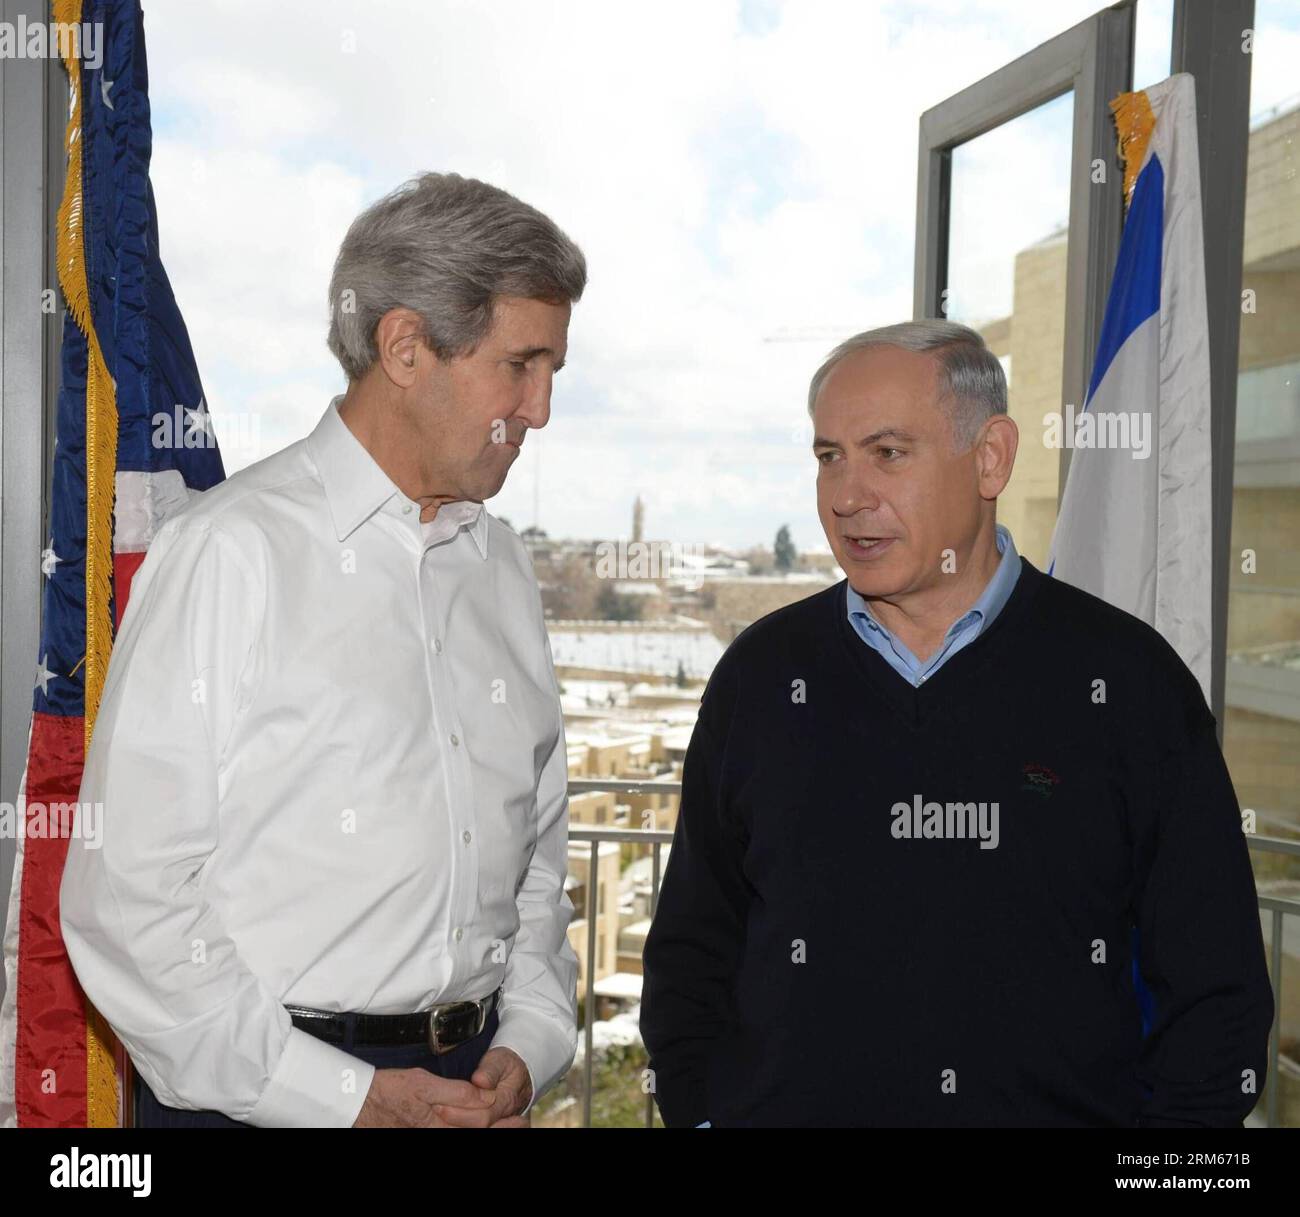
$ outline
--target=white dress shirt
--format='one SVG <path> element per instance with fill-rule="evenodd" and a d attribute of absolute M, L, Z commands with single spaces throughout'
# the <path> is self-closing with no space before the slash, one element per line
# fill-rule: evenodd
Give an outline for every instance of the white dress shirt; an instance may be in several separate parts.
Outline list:
<path fill-rule="evenodd" d="M 163 1104 L 211 1110 L 260 1126 L 348 1126 L 355 1120 L 372 1081 L 373 1066 L 292 1026 L 285 1003 L 338 1011 L 402 1013 L 505 989 L 494 1046 L 511 1047 L 527 1064 L 536 1097 L 567 1072 L 576 1051 L 576 956 L 568 941 L 566 748 L 557 687 L 537 584 L 523 542 L 476 502 L 444 505 L 428 526 L 342 422 L 335 397 L 312 435 L 212 488 L 161 527 L 136 577 L 111 662 L 81 788 L 81 801 L 103 804 L 103 848 L 70 845 L 61 891 L 62 932 L 77 976 Z"/>

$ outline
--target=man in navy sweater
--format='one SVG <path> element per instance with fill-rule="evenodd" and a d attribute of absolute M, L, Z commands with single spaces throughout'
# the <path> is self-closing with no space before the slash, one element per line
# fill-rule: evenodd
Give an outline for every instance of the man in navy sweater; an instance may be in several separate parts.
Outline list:
<path fill-rule="evenodd" d="M 1273 1005 L 1241 815 L 1200 686 L 1170 646 L 1145 623 L 1035 569 L 995 520 L 996 499 L 1010 477 L 1018 443 L 1001 366 L 972 329 L 928 320 L 866 333 L 839 346 L 810 385 L 820 520 L 847 580 L 757 621 L 733 642 L 711 677 L 685 763 L 680 816 L 646 952 L 641 1023 L 661 1113 L 668 1126 L 1239 1126 L 1261 1092 Z"/>

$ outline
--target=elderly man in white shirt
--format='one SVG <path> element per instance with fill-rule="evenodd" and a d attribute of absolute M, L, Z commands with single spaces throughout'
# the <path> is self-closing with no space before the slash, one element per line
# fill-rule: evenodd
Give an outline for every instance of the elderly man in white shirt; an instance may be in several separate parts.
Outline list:
<path fill-rule="evenodd" d="M 499 189 L 454 175 L 424 174 L 375 204 L 349 228 L 332 274 L 330 344 L 349 380 L 310 436 L 209 490 L 162 526 L 135 580 L 109 672 L 79 797 L 105 808 L 102 849 L 70 848 L 60 896 L 64 938 L 79 981 L 128 1049 L 140 1076 L 139 1124 L 197 1126 L 525 1126 L 535 1097 L 566 1074 L 576 1051 L 576 957 L 568 941 L 566 751 L 556 682 L 537 584 L 521 540 L 482 506 L 499 491 L 528 431 L 548 422 L 553 377 L 564 363 L 570 314 L 587 281 L 583 254 L 548 218 Z"/>

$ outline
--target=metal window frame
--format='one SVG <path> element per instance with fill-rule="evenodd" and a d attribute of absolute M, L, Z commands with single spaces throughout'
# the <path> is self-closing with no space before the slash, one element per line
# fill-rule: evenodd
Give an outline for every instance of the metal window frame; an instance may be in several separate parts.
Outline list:
<path fill-rule="evenodd" d="M 41 312 L 41 293 L 48 288 L 58 290 L 55 254 L 56 217 L 64 178 L 64 136 L 68 105 L 68 80 L 58 59 L 0 59 L 0 253 L 4 276 L 0 288 L 0 801 L 15 803 L 25 764 L 42 609 L 40 555 L 46 536 L 62 322 L 61 293 L 54 313 Z M 0 0 L 0 16 L 9 23 L 49 21 L 48 7 L 37 0 Z M 0 936 L 4 930 L 17 841 L 0 837 Z"/>
<path fill-rule="evenodd" d="M 1127 2 L 1099 13 L 928 111 L 921 120 L 914 305 L 916 318 L 939 316 L 947 275 L 952 148 L 1073 88 L 1075 97 L 1062 401 L 1084 401 L 1117 252 L 1122 222 L 1122 185 L 1106 102 L 1131 87 L 1135 10 Z M 1236 474 L 1236 414 L 1252 55 L 1242 52 L 1243 34 L 1254 28 L 1255 0 L 1174 0 L 1170 73 L 1187 72 L 1195 79 L 1203 219 L 1211 393 L 1212 526 L 1211 707 L 1223 740 L 1233 487 Z M 1266 1117 L 1268 1127 L 1279 1126 L 1278 1068 L 1281 1002 L 1278 998 L 1270 1041 Z M 1280 995 L 1282 916 L 1296 911 L 1293 903 L 1260 897 L 1260 907 L 1272 912 L 1272 975 Z M 1086 167 L 1095 156 L 1103 156 L 1114 171 L 1101 191 L 1090 187 Z M 1060 488 L 1065 489 L 1069 449 L 1062 451 Z M 1277 843 L 1280 852 L 1294 853 L 1294 843 Z"/>
<path fill-rule="evenodd" d="M 1075 96 L 1067 270 L 1062 402 L 1084 401 L 1122 229 L 1122 184 L 1108 104 L 1109 98 L 1132 87 L 1135 5 L 1127 0 L 1100 12 L 928 110 L 920 122 L 914 305 L 915 318 L 938 317 L 947 281 L 952 149 L 1072 89 Z M 1242 32 L 1254 26 L 1254 0 L 1174 0 L 1170 72 L 1189 72 L 1196 81 L 1211 366 L 1212 524 L 1211 709 L 1223 733 L 1237 385 L 1251 57 L 1241 51 Z M 1107 182 L 1093 186 L 1087 169 L 1098 156 L 1108 165 Z M 1059 487 L 1063 494 L 1071 450 L 1062 449 Z"/>
<path fill-rule="evenodd" d="M 1243 31 L 1254 28 L 1255 0 L 1174 0 L 1171 71 L 1191 73 L 1195 80 L 1203 218 L 1211 390 L 1212 509 L 1211 704 L 1222 744 L 1225 712 L 1226 655 L 1240 329 L 1252 55 L 1241 51 Z"/>
<path fill-rule="evenodd" d="M 1097 13 L 923 113 L 920 123 L 914 298 L 915 319 L 940 317 L 947 282 L 952 149 L 1071 91 L 1074 95 L 1068 235 L 1062 402 L 1083 404 L 1119 246 L 1123 217 L 1122 174 L 1108 102 L 1116 95 L 1131 88 L 1136 5 L 1127 1 Z M 1106 166 L 1105 181 L 1093 184 L 1091 166 L 1099 158 Z M 1071 450 L 1062 448 L 1060 486 L 1063 491 Z"/>
<path fill-rule="evenodd" d="M 1222 745 L 1224 732 L 1232 510 L 1237 453 L 1235 444 L 1252 56 L 1242 51 L 1243 32 L 1255 28 L 1255 0 L 1175 0 L 1171 70 L 1190 73 L 1195 79 L 1204 240 L 1211 393 L 1211 452 L 1212 468 L 1211 705 Z M 1270 973 L 1276 1005 L 1269 1040 L 1264 1115 L 1267 1128 L 1281 1127 L 1279 1061 L 1283 996 L 1283 915 L 1296 912 L 1294 903 L 1260 896 L 1260 907 L 1271 912 Z M 1291 841 L 1276 852 L 1297 853 Z"/>

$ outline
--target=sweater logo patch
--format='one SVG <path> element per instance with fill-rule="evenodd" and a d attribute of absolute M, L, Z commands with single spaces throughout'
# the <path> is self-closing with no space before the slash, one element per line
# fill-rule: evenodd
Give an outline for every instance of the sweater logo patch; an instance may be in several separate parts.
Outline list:
<path fill-rule="evenodd" d="M 1055 788 L 1062 779 L 1048 767 L 1032 762 L 1025 765 L 1022 770 L 1024 780 L 1021 789 L 1035 793 L 1045 798 L 1049 798 Z"/>

